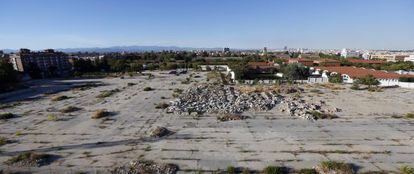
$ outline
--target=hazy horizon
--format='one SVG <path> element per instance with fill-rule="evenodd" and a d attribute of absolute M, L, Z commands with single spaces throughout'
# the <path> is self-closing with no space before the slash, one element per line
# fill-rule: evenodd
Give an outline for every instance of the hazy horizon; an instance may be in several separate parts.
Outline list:
<path fill-rule="evenodd" d="M 292 48 L 333 49 L 349 48 L 380 50 L 384 49 L 405 50 L 412 50 L 414 43 L 414 35 L 412 31 L 414 15 L 414 2 L 410 0 L 373 0 L 359 1 L 355 0 L 341 1 L 317 0 L 313 1 L 301 0 L 290 1 L 280 0 L 276 1 L 268 0 L 251 1 L 247 0 L 221 0 L 197 1 L 185 0 L 179 1 L 155 0 L 150 2 L 141 0 L 136 1 L 126 0 L 121 2 L 113 0 L 64 1 L 44 0 L 15 0 L 11 1 L 3 0 L 0 12 L 0 49 L 12 49 L 27 48 L 35 50 L 49 48 L 91 48 L 96 47 L 103 48 L 117 46 L 145 46 L 209 48 L 259 49 L 265 47 L 272 49 L 287 47 Z"/>

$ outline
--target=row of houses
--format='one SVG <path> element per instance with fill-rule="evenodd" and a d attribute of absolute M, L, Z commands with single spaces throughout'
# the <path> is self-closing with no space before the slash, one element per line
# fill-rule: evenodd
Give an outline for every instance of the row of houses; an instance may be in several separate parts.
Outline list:
<path fill-rule="evenodd" d="M 312 60 L 297 58 L 299 59 L 289 59 L 286 63 L 290 64 L 295 63 L 303 64 L 305 66 L 309 67 L 312 75 L 306 82 L 311 83 L 324 83 L 328 82 L 329 76 L 337 74 L 341 75 L 344 83 L 350 84 L 354 83 L 355 80 L 359 78 L 365 77 L 370 75 L 374 77 L 380 82 L 380 86 L 398 86 L 406 88 L 414 88 L 414 83 L 402 82 L 399 80 L 404 77 L 407 78 L 413 78 L 414 80 L 414 75 L 406 73 L 397 73 L 378 70 L 362 68 L 353 67 L 349 66 L 341 66 L 339 61 L 328 59 Z M 255 73 L 272 73 L 277 71 L 271 71 L 279 69 L 280 65 L 276 63 L 272 62 L 249 62 L 248 65 L 250 72 Z M 231 75 L 231 79 L 235 81 L 235 75 L 233 71 L 226 65 L 202 65 L 201 69 L 205 71 L 210 70 L 219 70 Z M 378 60 L 369 60 L 351 59 L 349 61 L 355 63 L 382 64 L 387 62 Z M 279 73 L 274 73 L 275 77 L 276 76 L 282 77 L 283 75 Z M 273 79 L 266 79 L 270 83 Z M 267 81 L 263 80 L 265 82 Z"/>

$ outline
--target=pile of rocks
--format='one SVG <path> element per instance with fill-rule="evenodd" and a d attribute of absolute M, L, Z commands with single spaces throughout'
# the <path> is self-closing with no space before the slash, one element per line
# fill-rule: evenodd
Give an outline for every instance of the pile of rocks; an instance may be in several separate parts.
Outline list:
<path fill-rule="evenodd" d="M 168 107 L 167 112 L 182 114 L 183 113 L 187 113 L 191 114 L 192 112 L 201 113 L 241 113 L 245 111 L 250 110 L 263 111 L 272 109 L 278 103 L 281 101 L 282 97 L 275 92 L 263 92 L 243 93 L 236 89 L 230 86 L 223 85 L 205 84 L 193 86 L 181 94 L 177 100 L 171 102 L 170 106 Z"/>
<path fill-rule="evenodd" d="M 316 119 L 313 114 L 312 116 L 312 111 L 316 111 L 320 113 L 333 114 L 337 113 L 335 112 L 340 112 L 341 110 L 337 108 L 332 108 L 328 107 L 324 101 L 319 101 L 319 103 L 309 103 L 302 99 L 294 97 L 286 97 L 282 103 L 279 109 L 283 112 L 288 112 L 291 116 L 295 116 L 311 120 L 315 120 Z"/>
<path fill-rule="evenodd" d="M 152 161 L 145 161 L 139 160 L 141 161 L 133 161 L 128 165 L 120 167 L 118 167 L 112 170 L 111 173 L 116 174 L 166 174 L 173 174 L 177 173 L 178 169 L 178 166 L 173 164 L 159 164 Z"/>

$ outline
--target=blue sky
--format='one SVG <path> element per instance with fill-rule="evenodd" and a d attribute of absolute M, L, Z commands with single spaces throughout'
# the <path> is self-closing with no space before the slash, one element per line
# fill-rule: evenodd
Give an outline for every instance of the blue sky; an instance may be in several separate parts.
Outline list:
<path fill-rule="evenodd" d="M 205 47 L 258 48 L 266 46 L 270 48 L 281 48 L 285 46 L 297 48 L 323 48 L 414 49 L 414 0 L 0 0 L 0 48 L 19 48 L 23 47 L 33 49 L 54 48 L 99 47 L 130 45 L 147 45 Z"/>

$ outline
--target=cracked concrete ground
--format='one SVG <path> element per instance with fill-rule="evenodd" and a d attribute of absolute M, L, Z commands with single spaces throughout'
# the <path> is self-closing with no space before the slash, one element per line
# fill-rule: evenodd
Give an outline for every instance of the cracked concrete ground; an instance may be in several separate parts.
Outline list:
<path fill-rule="evenodd" d="M 39 81 L 32 89 L 24 91 L 21 95 L 17 92 L 12 95 L 2 95 L 2 101 L 12 102 L 19 99 L 30 97 L 35 99 L 22 101 L 13 107 L 1 109 L 1 112 L 10 112 L 19 116 L 6 121 L 0 121 L 0 136 L 13 141 L 0 147 L 0 168 L 4 170 L 22 170 L 40 173 L 50 172 L 65 173 L 74 173 L 79 171 L 100 172 L 105 173 L 115 166 L 127 164 L 131 160 L 142 159 L 179 165 L 181 174 L 200 170 L 207 171 L 224 170 L 227 166 L 248 167 L 254 170 L 260 170 L 269 165 L 285 166 L 294 169 L 310 168 L 325 160 L 333 160 L 349 162 L 359 166 L 359 172 L 370 171 L 397 171 L 401 165 L 414 166 L 414 120 L 395 117 L 414 111 L 414 91 L 406 89 L 386 89 L 382 92 L 353 91 L 348 89 L 334 91 L 322 87 L 306 85 L 306 90 L 301 96 L 308 101 L 325 100 L 327 104 L 342 109 L 338 119 L 311 121 L 289 116 L 275 108 L 267 112 L 243 113 L 251 119 L 223 122 L 218 121 L 215 114 L 207 114 L 197 118 L 190 116 L 168 114 L 163 110 L 155 109 L 156 104 L 172 100 L 173 88 L 185 89 L 192 85 L 180 83 L 189 75 L 176 76 L 154 71 L 155 79 L 148 80 L 145 75 L 122 79 L 118 78 L 71 80 Z M 13 156 L 26 151 L 32 151 L 60 155 L 58 159 L 49 165 L 36 168 L 20 168 L 4 165 L 3 162 Z M 105 85 L 85 90 L 67 90 L 55 94 L 41 95 L 54 89 L 68 89 L 73 85 L 86 82 L 101 82 Z M 164 138 L 149 138 L 147 132 L 157 126 L 166 127 L 176 133 Z M 92 113 L 98 109 L 105 109 L 116 114 L 103 119 L 91 119 Z M 118 89 L 122 91 L 103 99 L 96 98 L 100 91 Z M 82 107 L 82 110 L 71 113 L 60 113 L 59 110 L 68 106 Z M 70 99 L 59 101 L 51 101 L 52 96 L 65 95 Z M 47 120 L 50 114 L 57 115 L 58 121 Z M 201 78 L 193 78 L 197 81 L 205 81 L 205 73 L 200 73 Z M 146 87 L 153 87 L 154 91 L 142 91 Z M 310 91 L 315 88 L 320 89 L 318 93 Z M 137 83 L 131 87 L 126 83 Z"/>

